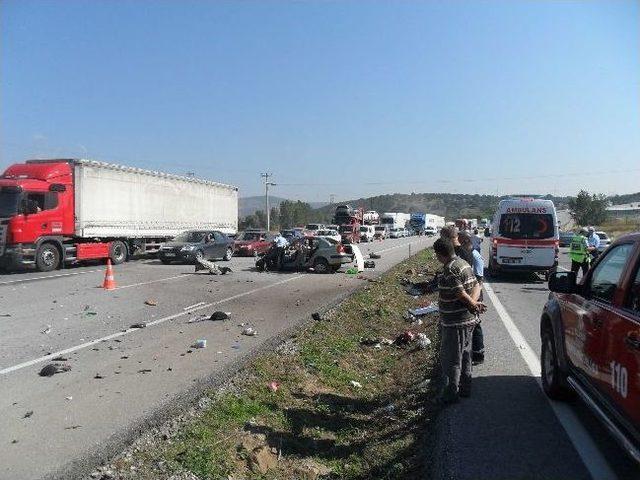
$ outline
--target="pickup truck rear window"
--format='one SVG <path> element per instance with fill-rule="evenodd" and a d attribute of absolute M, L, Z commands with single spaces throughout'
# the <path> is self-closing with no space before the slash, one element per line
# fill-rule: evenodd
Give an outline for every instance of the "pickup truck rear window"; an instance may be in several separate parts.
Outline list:
<path fill-rule="evenodd" d="M 505 214 L 500 217 L 499 232 L 500 236 L 508 238 L 519 239 L 542 239 L 553 238 L 554 234 L 554 227 L 553 216 L 549 214 L 537 214 L 518 213 L 514 214 Z"/>

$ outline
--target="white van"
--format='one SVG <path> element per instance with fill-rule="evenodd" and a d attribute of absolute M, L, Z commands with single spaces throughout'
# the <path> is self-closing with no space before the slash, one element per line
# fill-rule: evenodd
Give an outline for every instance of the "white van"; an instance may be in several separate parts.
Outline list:
<path fill-rule="evenodd" d="M 559 238 L 557 223 L 556 209 L 552 201 L 532 198 L 511 198 L 500 201 L 499 205 L 494 217 L 491 230 L 491 249 L 487 274 L 495 276 L 502 271 L 521 271 L 544 272 L 546 277 L 549 272 L 555 270 L 558 264 Z"/>
<path fill-rule="evenodd" d="M 361 242 L 372 242 L 374 239 L 375 231 L 375 227 L 372 225 L 361 225 L 359 229 L 360 231 L 360 238 Z"/>

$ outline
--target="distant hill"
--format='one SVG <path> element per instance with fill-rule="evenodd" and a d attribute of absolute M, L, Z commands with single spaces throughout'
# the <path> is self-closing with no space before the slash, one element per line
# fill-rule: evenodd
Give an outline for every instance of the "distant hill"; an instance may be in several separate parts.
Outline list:
<path fill-rule="evenodd" d="M 256 210 L 264 210 L 265 206 L 265 196 L 253 196 L 249 197 L 239 198 L 238 203 L 238 211 L 239 219 L 255 213 Z M 271 207 L 279 207 L 280 203 L 287 199 L 279 197 L 269 196 L 269 202 Z"/>
<path fill-rule="evenodd" d="M 617 205 L 630 203 L 639 202 L 640 200 L 640 192 L 636 193 L 610 196 L 609 199 L 612 205 Z"/>
<path fill-rule="evenodd" d="M 356 207 L 360 206 L 366 210 L 375 210 L 380 213 L 387 212 L 425 212 L 444 216 L 449 220 L 457 218 L 492 218 L 500 199 L 509 197 L 500 197 L 493 195 L 480 195 L 437 193 L 423 193 L 421 194 L 395 194 L 357 199 L 340 203 Z M 337 204 L 323 206 L 318 211 L 318 221 L 330 221 Z M 557 197 L 548 196 L 544 197 L 553 200 L 558 209 L 566 208 L 568 197 Z"/>

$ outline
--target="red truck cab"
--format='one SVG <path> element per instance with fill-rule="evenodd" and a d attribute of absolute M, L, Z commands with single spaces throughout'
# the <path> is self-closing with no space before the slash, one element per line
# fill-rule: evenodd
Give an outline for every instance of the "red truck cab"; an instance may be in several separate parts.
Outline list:
<path fill-rule="evenodd" d="M 75 226 L 74 205 L 73 168 L 70 160 L 32 160 L 22 164 L 16 164 L 9 167 L 0 178 L 0 267 L 7 268 L 23 265 L 35 265 L 39 271 L 48 271 L 56 269 L 65 261 L 110 257 L 112 247 L 109 242 L 76 242 L 73 238 Z M 122 243 L 120 253 L 112 258 L 117 263 L 123 262 L 127 255 L 122 256 Z"/>
<path fill-rule="evenodd" d="M 541 318 L 541 350 L 542 386 L 549 397 L 556 399 L 563 399 L 578 394 L 600 419 L 631 457 L 640 463 L 640 232 L 620 237 L 602 254 L 580 283 L 576 283 L 576 274 L 572 272 L 558 272 L 551 274 L 549 281 L 550 295 Z"/>

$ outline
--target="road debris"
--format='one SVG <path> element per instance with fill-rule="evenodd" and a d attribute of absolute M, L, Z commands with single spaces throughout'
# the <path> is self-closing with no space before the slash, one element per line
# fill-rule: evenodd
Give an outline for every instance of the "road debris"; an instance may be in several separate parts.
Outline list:
<path fill-rule="evenodd" d="M 280 385 L 278 382 L 272 381 L 267 385 L 268 389 L 272 391 L 273 392 L 277 392 L 277 389 L 278 391 Z"/>
<path fill-rule="evenodd" d="M 317 312 L 313 312 L 311 316 L 313 320 L 317 321 L 321 321 L 322 319 L 321 314 Z"/>
<path fill-rule="evenodd" d="M 210 316 L 210 320 L 215 321 L 219 321 L 228 320 L 231 316 L 231 312 L 227 312 L 217 311 Z"/>
<path fill-rule="evenodd" d="M 139 372 L 138 373 L 144 374 L 152 372 L 152 370 L 150 369 L 141 369 L 137 371 Z"/>
<path fill-rule="evenodd" d="M 358 273 L 358 269 L 354 267 L 350 267 L 352 268 L 348 268 L 345 272 L 345 274 L 350 275 L 357 275 Z"/>
<path fill-rule="evenodd" d="M 139 329 L 146 328 L 146 323 L 135 323 L 130 326 L 130 328 L 135 329 Z"/>
<path fill-rule="evenodd" d="M 358 389 L 362 388 L 362 384 L 359 382 L 352 380 L 350 382 L 351 387 L 358 388 Z"/>
<path fill-rule="evenodd" d="M 394 343 L 398 345 L 406 345 L 410 343 L 414 340 L 416 336 L 414 332 L 407 330 L 397 336 Z"/>
<path fill-rule="evenodd" d="M 428 348 L 431 344 L 431 340 L 423 333 L 418 333 L 416 337 L 416 340 L 418 344 L 419 348 L 424 349 Z"/>
<path fill-rule="evenodd" d="M 435 313 L 439 311 L 438 306 L 434 303 L 429 304 L 429 305 L 411 310 L 407 311 L 412 315 L 417 316 L 421 316 L 426 315 L 431 313 Z"/>
<path fill-rule="evenodd" d="M 92 378 L 97 379 L 104 379 L 105 377 L 99 374 L 97 374 Z"/>
<path fill-rule="evenodd" d="M 40 332 L 43 334 L 49 334 L 51 331 L 51 325 L 48 324 L 45 329 Z"/>
<path fill-rule="evenodd" d="M 374 269 L 376 266 L 374 261 L 372 260 L 366 260 L 364 263 L 364 268 L 367 269 Z"/>
<path fill-rule="evenodd" d="M 28 411 L 24 414 L 23 418 L 29 418 L 33 415 L 34 411 Z"/>
<path fill-rule="evenodd" d="M 224 266 L 220 267 L 214 262 L 208 260 L 202 259 L 196 259 L 195 270 L 196 273 L 202 270 L 208 270 L 210 275 L 224 275 L 227 273 L 232 273 L 232 269 L 228 267 Z"/>
<path fill-rule="evenodd" d="M 372 253 L 369 254 L 369 257 L 372 259 L 380 259 L 382 258 L 380 254 L 372 252 Z"/>
<path fill-rule="evenodd" d="M 251 327 L 247 327 L 243 329 L 242 334 L 242 335 L 249 336 L 255 336 L 257 335 L 257 331 L 253 328 Z"/>
<path fill-rule="evenodd" d="M 80 425 L 71 425 L 73 426 L 65 427 L 65 430 L 73 430 L 83 427 Z"/>
<path fill-rule="evenodd" d="M 206 348 L 207 344 L 207 340 L 205 339 L 198 339 L 192 346 L 192 348 L 201 349 Z"/>
<path fill-rule="evenodd" d="M 46 377 L 50 377 L 58 373 L 66 372 L 71 370 L 71 366 L 66 364 L 62 365 L 51 363 L 41 369 L 38 376 Z"/>
<path fill-rule="evenodd" d="M 144 304 L 150 306 L 156 306 L 158 305 L 156 300 L 150 299 L 146 299 L 148 300 L 145 300 Z"/>
<path fill-rule="evenodd" d="M 68 396 L 64 398 L 67 400 L 70 401 L 74 398 L 72 396 Z"/>

